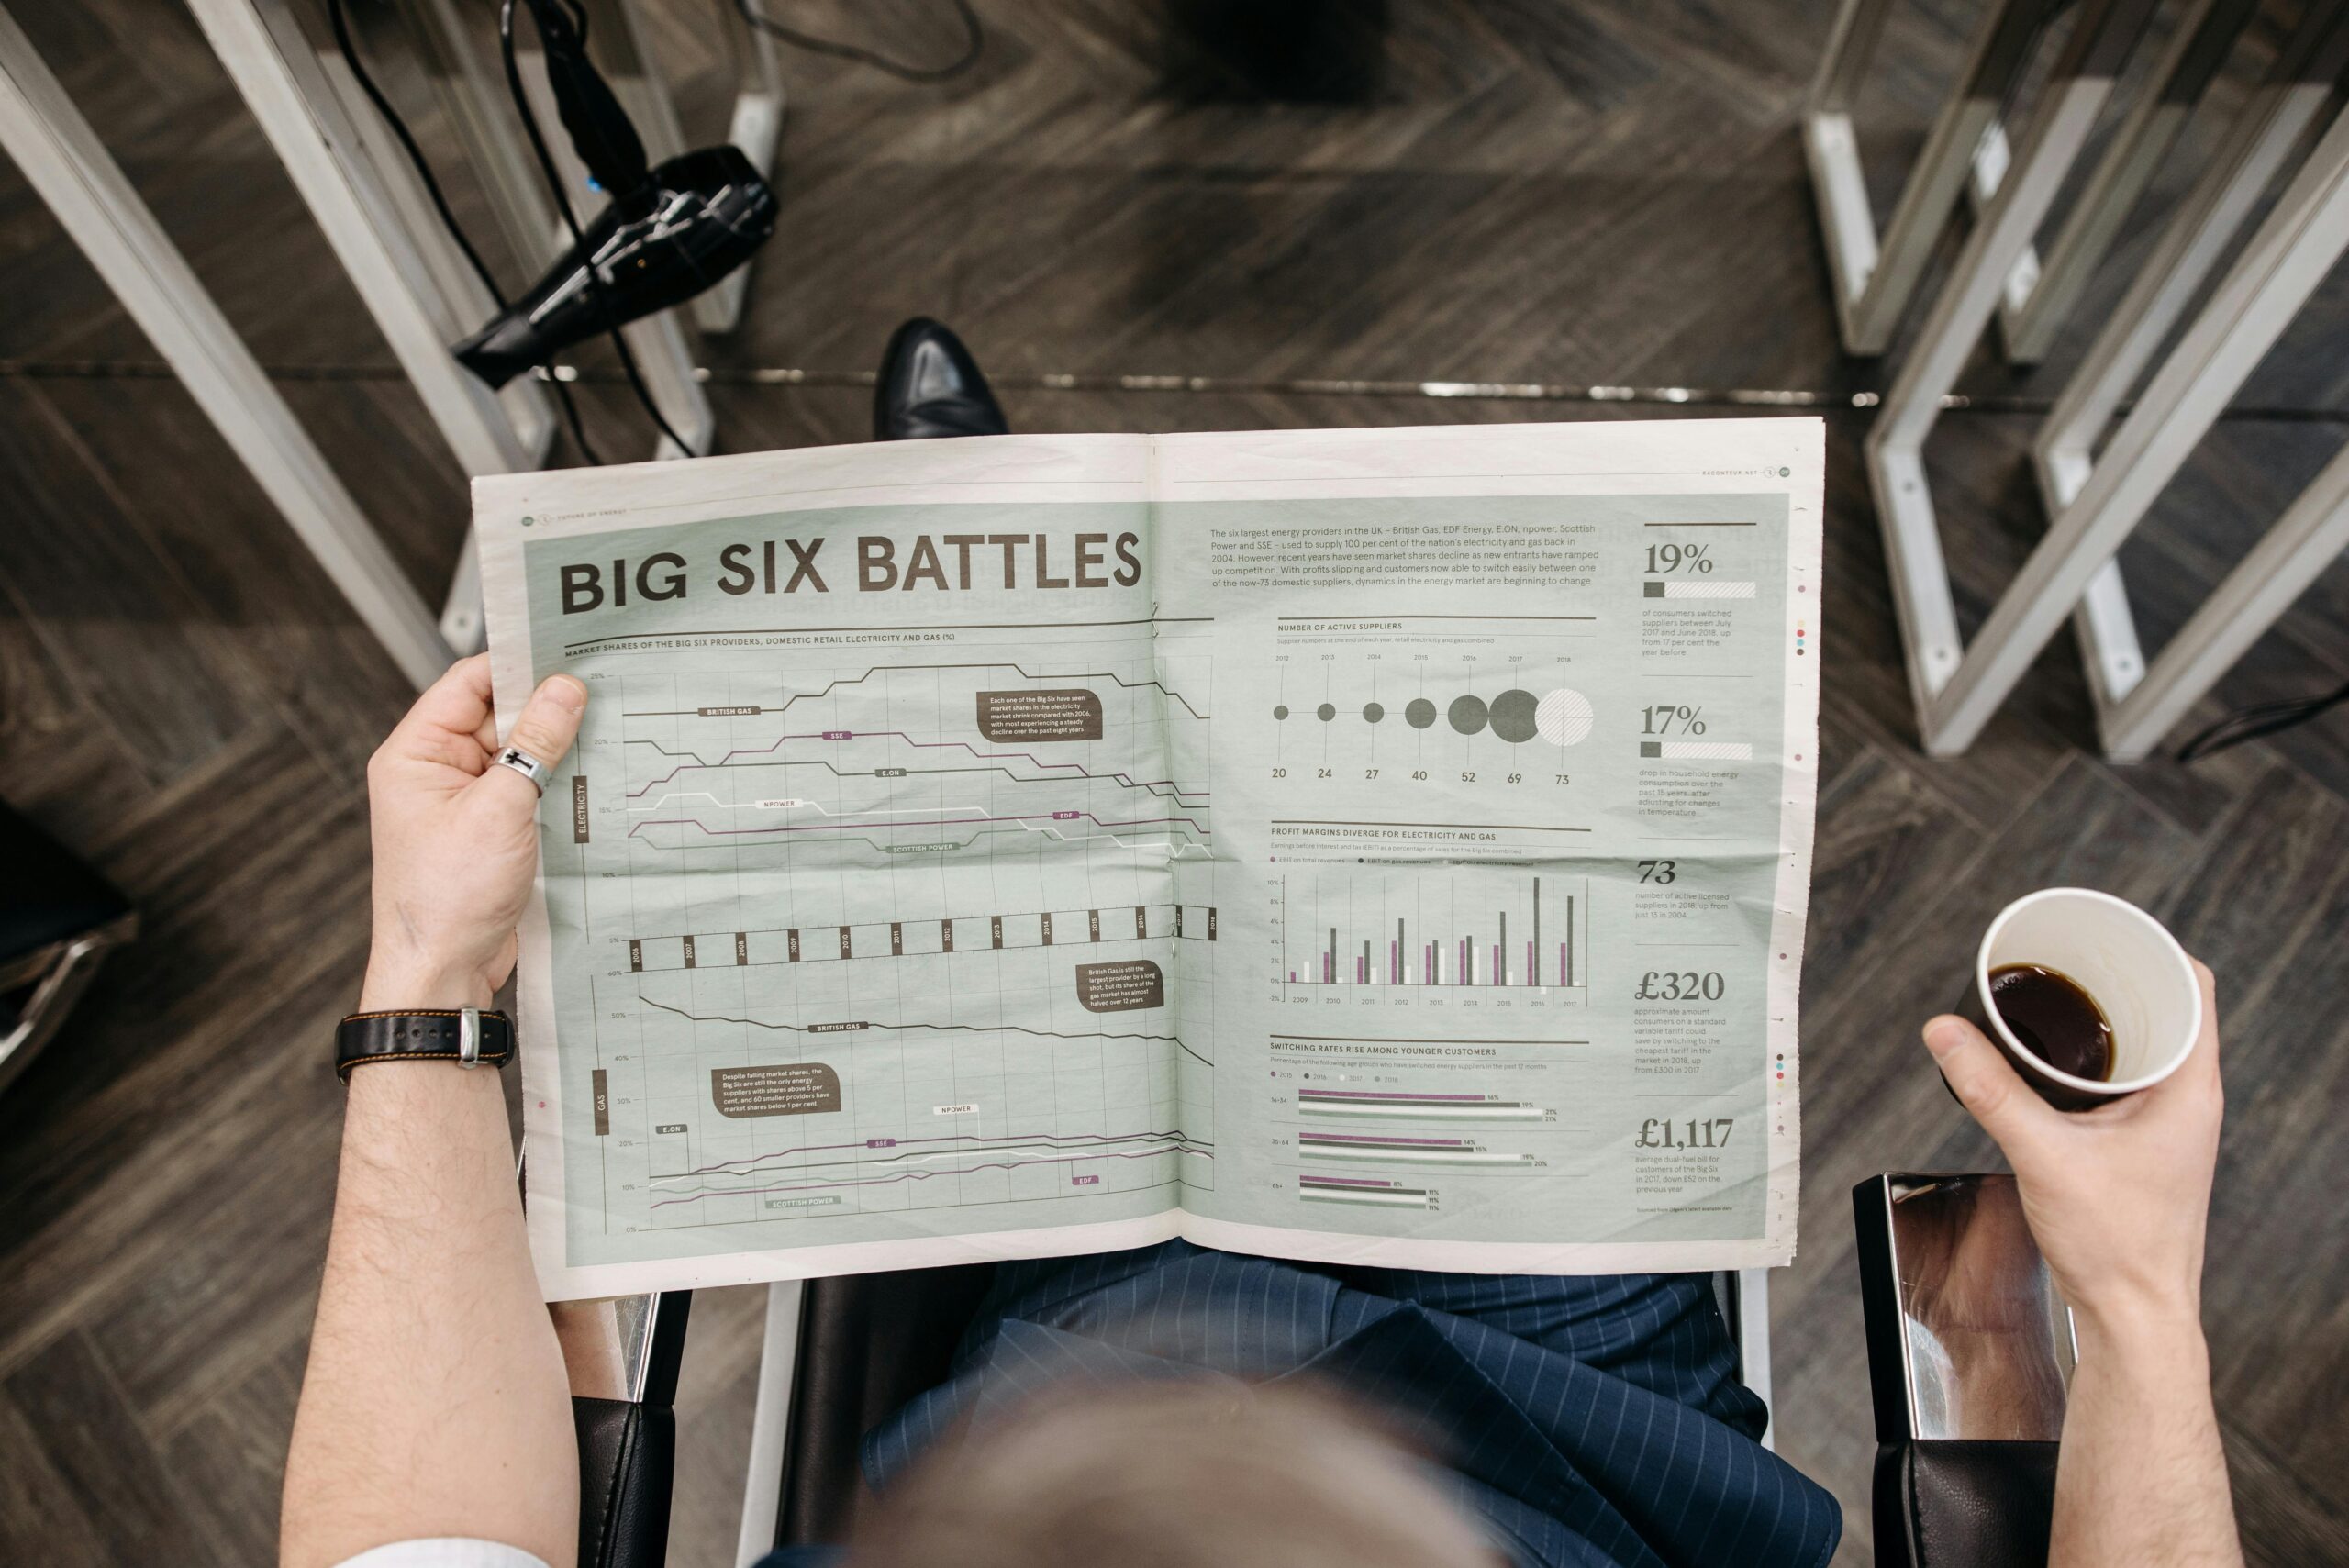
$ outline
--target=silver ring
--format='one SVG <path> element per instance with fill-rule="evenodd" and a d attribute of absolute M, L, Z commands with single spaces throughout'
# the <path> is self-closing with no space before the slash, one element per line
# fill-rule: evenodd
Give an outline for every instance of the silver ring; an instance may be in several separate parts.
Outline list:
<path fill-rule="evenodd" d="M 495 760 L 495 764 L 509 768 L 528 778 L 541 797 L 547 784 L 551 778 L 551 769 L 526 751 L 509 745 L 500 750 Z"/>

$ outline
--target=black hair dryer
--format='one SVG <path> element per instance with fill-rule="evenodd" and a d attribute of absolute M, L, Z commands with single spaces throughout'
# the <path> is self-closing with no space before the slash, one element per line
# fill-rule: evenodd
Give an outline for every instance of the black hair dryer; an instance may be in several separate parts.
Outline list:
<path fill-rule="evenodd" d="M 494 388 L 590 338 L 695 297 L 746 261 L 774 231 L 777 206 L 772 188 L 738 148 L 721 145 L 683 154 L 651 169 L 646 182 L 615 200 L 583 228 L 581 238 L 530 292 L 451 350 L 459 362 Z"/>

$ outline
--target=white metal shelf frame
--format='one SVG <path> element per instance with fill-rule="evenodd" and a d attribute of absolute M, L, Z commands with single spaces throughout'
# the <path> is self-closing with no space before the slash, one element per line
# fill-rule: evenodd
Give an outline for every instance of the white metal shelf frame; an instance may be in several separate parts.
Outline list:
<path fill-rule="evenodd" d="M 2120 71 L 2145 31 L 2153 0 L 2085 0 L 2053 70 L 2043 100 L 2032 114 L 2011 164 L 1980 215 L 1865 442 L 1866 463 L 1884 535 L 1922 742 L 1930 753 L 1961 750 L 1972 738 L 1953 739 L 1945 695 L 1969 660 L 1957 624 L 1922 449 L 1962 369 L 1998 308 L 2007 280 L 2033 238 L 2113 89 Z"/>
<path fill-rule="evenodd" d="M 0 3 L 0 143 L 278 509 L 408 680 L 421 687 L 435 679 L 453 656 L 433 616 L 361 509 L 27 37 Z"/>
<path fill-rule="evenodd" d="M 464 473 L 474 475 L 527 471 L 540 465 L 554 426 L 545 388 L 526 381 L 513 384 L 503 400 L 456 362 L 448 347 L 486 316 L 488 303 L 477 282 L 440 253 L 450 248 L 437 227 L 416 221 L 420 199 L 403 161 L 379 156 L 330 69 L 283 0 L 189 0 L 190 8 Z M 484 639 L 477 550 L 469 527 L 440 618 L 441 634 L 460 653 L 478 650 Z"/>
<path fill-rule="evenodd" d="M 2060 395 L 2034 441 L 2034 471 L 2046 516 L 2056 518 L 2079 496 L 2095 465 L 2097 446 L 2132 390 L 2186 315 L 2265 193 L 2306 143 L 2349 63 L 2349 2 L 2319 0 L 2310 6 L 2226 133 L 2212 159 L 2180 201 L 2153 250 Z M 2118 760 L 2139 759 L 2223 671 L 2223 665 L 2198 683 L 2180 683 L 2181 662 L 2174 662 L 2132 698 L 2149 673 L 2117 560 L 2094 573 L 2074 618 L 2106 751 Z M 2174 642 L 2178 661 L 2188 659 L 2205 628 L 2196 625 L 2197 639 Z M 2145 727 L 2162 692 L 2172 694 L 2157 705 L 2171 716 L 2149 732 Z M 2249 645 L 2245 636 L 2227 664 Z"/>
<path fill-rule="evenodd" d="M 1827 253 L 1842 343 L 1848 353 L 1873 357 L 1886 351 L 1965 193 L 1975 154 L 2028 69 L 2040 37 L 2065 0 L 1992 0 L 1979 20 L 1955 82 L 1941 106 L 1884 231 L 1879 235 L 1862 169 L 1852 112 L 1894 0 L 1843 0 L 1800 117 L 1802 136 Z"/>
<path fill-rule="evenodd" d="M 2028 248 L 2009 275 L 1999 312 L 2000 342 L 2010 364 L 2035 364 L 2043 361 L 2129 216 L 2173 152 L 2188 119 L 2256 10 L 2259 0 L 2192 0 L 2140 94 L 2114 131 L 2102 155 L 2065 215 L 2043 254 Z M 1976 191 L 1985 199 L 1995 187 L 2009 158 L 2001 128 L 1994 126 L 1985 136 L 1976 161 Z"/>
<path fill-rule="evenodd" d="M 2089 457 L 2096 428 L 2127 386 L 2118 368 L 2130 352 L 2151 354 L 2153 316 L 2115 317 L 2110 352 L 2083 367 L 2081 397 L 2065 397 L 2041 442 L 2038 468 L 2051 515 L 2049 529 L 1976 637 L 1986 656 L 1948 691 L 1947 747 L 1961 751 L 2016 683 L 2084 583 L 2110 579 L 2114 597 L 2082 631 L 2103 749 L 2117 761 L 2141 760 L 2349 542 L 2349 455 L 2336 458 L 2301 494 L 2151 663 L 2144 662 L 2110 561 L 2349 245 L 2349 107 L 2337 108 L 2325 133 L 2101 452 Z M 2187 208 L 2164 253 L 2182 273 L 2222 240 L 2224 211 L 2256 200 L 2256 156 L 2212 172 L 2209 202 Z M 2235 150 L 2260 153 L 2293 107 L 2255 104 Z M 2169 303 L 2149 285 L 2146 300 Z"/>

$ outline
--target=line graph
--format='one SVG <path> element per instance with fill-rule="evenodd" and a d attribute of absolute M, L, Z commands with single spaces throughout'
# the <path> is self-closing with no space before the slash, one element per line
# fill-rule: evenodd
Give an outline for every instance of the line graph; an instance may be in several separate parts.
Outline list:
<path fill-rule="evenodd" d="M 1108 681 L 1125 689 L 1152 688 L 1181 706 L 1192 719 L 1205 720 L 1212 717 L 1197 709 L 1183 695 L 1154 677 L 1132 681 L 1114 671 L 1092 671 L 1030 674 L 1019 662 L 1007 660 L 977 662 L 896 663 L 870 666 L 858 675 L 836 678 L 819 689 L 792 695 L 777 706 L 724 709 L 728 713 L 783 713 L 802 700 L 821 700 L 841 686 L 859 684 L 876 676 L 904 672 L 1008 670 L 1022 680 L 1036 682 L 1085 682 Z M 626 715 L 632 717 L 657 717 L 711 716 L 712 709 L 697 708 L 690 710 L 638 710 Z"/>
<path fill-rule="evenodd" d="M 782 1155 L 766 1156 L 742 1169 L 693 1172 L 651 1177 L 663 1195 L 656 1207 L 731 1194 L 749 1194 L 776 1190 L 767 1185 L 717 1184 L 700 1179 L 712 1176 L 743 1178 L 786 1175 L 811 1178 L 810 1186 L 850 1184 L 875 1180 L 869 1173 L 915 1179 L 1050 1164 L 1075 1164 L 1090 1160 L 1143 1158 L 1173 1154 L 1212 1160 L 1212 1145 L 1175 1129 L 1116 1135 L 1069 1135 L 1038 1134 L 901 1140 L 882 1139 L 848 1146 L 819 1146 L 806 1151 L 818 1157 L 795 1164 L 769 1164 Z M 832 1150 L 874 1151 L 831 1153 Z M 674 1184 L 699 1181 L 697 1187 Z"/>
<path fill-rule="evenodd" d="M 1161 1158 L 1167 1151 L 1150 1150 L 1138 1152 L 1116 1152 L 1016 1161 L 980 1162 L 952 1170 L 899 1172 L 889 1175 L 729 1190 L 745 1195 L 762 1195 L 778 1193 L 817 1191 L 924 1181 L 942 1176 L 962 1176 L 995 1170 L 1007 1171 L 1041 1166 L 1068 1165 L 1088 1160 L 1138 1160 Z M 708 1197 L 729 1195 L 729 1193 L 706 1193 L 656 1200 L 651 1207 L 654 1209 L 697 1202 Z M 1197 1152 L 1178 1149 L 1175 1152 Z"/>
<path fill-rule="evenodd" d="M 1212 628 L 1139 623 L 1126 639 L 1039 628 L 927 628 L 841 640 L 906 644 L 899 655 L 806 640 L 591 655 L 591 700 L 568 776 L 548 792 L 571 808 L 549 851 L 573 867 L 594 984 L 584 1003 L 596 1063 L 570 1148 L 599 1174 L 603 1233 L 624 1253 L 629 1231 L 764 1226 L 779 1246 L 815 1226 L 851 1235 L 888 1234 L 886 1216 L 926 1211 L 925 1230 L 1006 1205 L 1068 1206 L 1116 1218 L 1163 1205 L 1168 1185 L 1213 1186 L 1211 1032 L 1214 797 L 1208 744 Z"/>
<path fill-rule="evenodd" d="M 1008 836 L 1030 835 L 1044 844 L 1159 850 L 1172 856 L 1204 857 L 1212 840 L 1212 793 L 1205 771 L 1207 715 L 1183 689 L 1212 678 L 1204 651 L 1169 660 L 1146 638 L 1125 661 L 1114 645 L 1088 650 L 1082 662 L 1013 656 L 861 662 L 843 672 L 797 666 L 751 681 L 733 672 L 709 681 L 680 674 L 661 683 L 669 700 L 645 699 L 632 684 L 614 717 L 618 734 L 594 737 L 592 752 L 618 751 L 618 788 L 590 799 L 590 828 L 698 858 L 751 845 L 836 844 L 871 862 L 908 855 L 1002 854 Z"/>
<path fill-rule="evenodd" d="M 1017 758 L 1066 777 L 1099 779 L 1178 799 L 1207 798 L 1208 790 L 1179 788 L 1174 780 L 1135 780 L 1119 772 L 1095 773 L 1077 762 L 1050 762 L 1026 752 L 984 752 L 962 740 L 923 741 L 897 730 L 876 731 L 829 731 L 785 734 L 765 748 L 739 749 L 715 762 L 701 760 L 697 753 L 672 751 L 652 740 L 634 740 L 628 743 L 647 746 L 664 756 L 692 756 L 696 759 L 629 792 L 629 798 L 637 798 L 687 771 L 714 771 L 735 768 L 821 766 L 837 777 L 896 778 L 926 773 L 1001 773 L 1013 783 L 1034 784 L 1054 782 L 1047 778 L 1021 778 L 1006 768 L 969 768 L 843 770 L 824 759 L 774 760 L 771 754 L 788 742 L 812 740 L 832 742 L 863 740 L 890 740 L 916 749 L 958 749 L 978 758 Z M 752 762 L 736 762 L 737 757 L 760 759 Z"/>
<path fill-rule="evenodd" d="M 924 1139 L 877 1138 L 851 1142 L 799 1145 L 651 1177 L 655 1181 L 683 1180 L 711 1173 L 740 1175 L 753 1173 L 764 1162 L 803 1154 L 821 1154 L 847 1151 L 905 1148 L 910 1150 L 934 1145 L 950 1144 L 984 1148 L 1019 1144 L 1036 1144 L 1063 1149 L 1094 1146 L 1117 1146 L 1139 1140 L 1160 1140 L 1209 1147 L 1204 1140 L 1191 1140 L 1178 1129 L 1119 1135 L 1034 1133 L 989 1137 L 972 1134 L 952 1134 Z"/>
<path fill-rule="evenodd" d="M 661 818 L 631 825 L 627 835 L 632 839 L 659 827 L 679 827 L 713 839 L 825 832 L 852 836 L 864 829 L 898 829 L 925 827 L 961 827 L 977 825 L 1017 825 L 1026 830 L 1072 841 L 1092 837 L 1107 837 L 1122 845 L 1130 841 L 1118 836 L 1120 830 L 1163 826 L 1179 827 L 1203 840 L 1211 831 L 1190 817 L 1151 817 L 1114 823 L 1085 810 L 1055 810 L 1049 813 L 988 815 L 974 811 L 974 815 L 861 822 L 829 820 L 813 824 L 740 828 L 715 828 L 695 817 Z M 1102 831 L 1098 834 L 1084 834 L 1063 829 L 1056 823 L 1087 821 Z M 793 802 L 790 806 L 810 809 L 829 818 L 833 815 L 813 802 Z M 879 849 L 903 848 L 866 840 Z M 761 803 L 755 809 L 790 809 Z M 971 840 L 963 840 L 952 847 L 966 847 Z M 684 848 L 681 842 L 667 847 Z"/>
<path fill-rule="evenodd" d="M 732 1023 L 774 1031 L 817 1035 L 848 1034 L 872 1030 L 915 1031 L 948 1035 L 973 1033 L 1014 1033 L 1038 1039 L 1081 1040 L 1102 1040 L 1170 1043 L 1202 1064 L 1212 1067 L 1212 1059 L 1196 1051 L 1176 1035 L 1097 1030 L 1074 1032 L 1035 1029 L 1011 1024 L 948 1024 L 856 1019 L 806 1025 L 796 1025 L 721 1014 L 703 1014 L 661 1003 L 640 993 L 638 999 L 647 1006 L 697 1021 Z"/>

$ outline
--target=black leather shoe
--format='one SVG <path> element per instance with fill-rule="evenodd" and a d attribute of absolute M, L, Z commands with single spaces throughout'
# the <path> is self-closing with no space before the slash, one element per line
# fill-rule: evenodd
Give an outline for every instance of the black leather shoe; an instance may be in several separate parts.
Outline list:
<path fill-rule="evenodd" d="M 927 317 L 915 317 L 896 329 L 885 352 L 874 395 L 874 439 L 883 440 L 1008 434 L 1008 422 L 969 350 L 949 328 Z"/>

